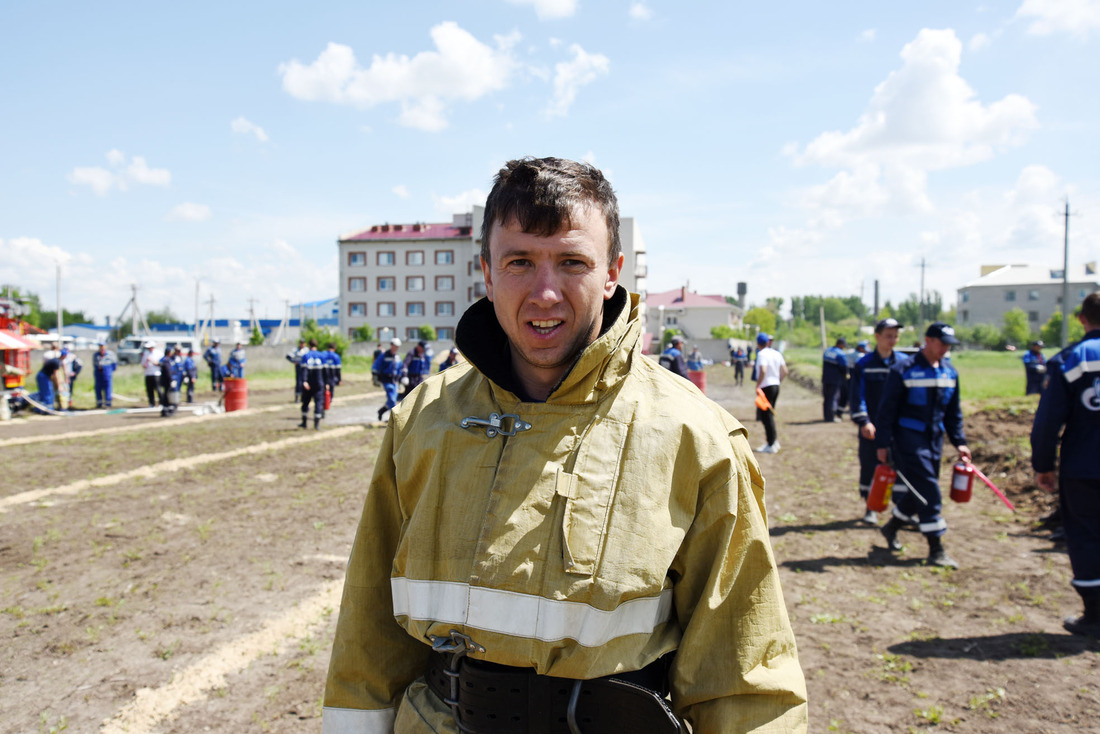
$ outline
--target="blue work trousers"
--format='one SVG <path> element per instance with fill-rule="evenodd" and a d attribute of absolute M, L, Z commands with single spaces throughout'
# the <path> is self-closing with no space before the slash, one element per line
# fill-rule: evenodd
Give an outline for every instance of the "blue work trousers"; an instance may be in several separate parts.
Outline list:
<path fill-rule="evenodd" d="M 46 408 L 53 409 L 55 400 L 54 387 L 52 379 L 43 372 L 37 372 L 36 383 L 38 388 L 37 401 Z M 37 410 L 36 408 L 36 412 L 43 412 Z"/>
<path fill-rule="evenodd" d="M 827 382 L 823 384 L 823 415 L 825 422 L 832 422 L 837 413 L 841 387 L 841 383 L 833 383 Z"/>
<path fill-rule="evenodd" d="M 398 403 L 398 384 L 395 382 L 383 382 L 383 387 L 387 397 L 385 407 L 388 410 L 393 408 Z"/>
<path fill-rule="evenodd" d="M 911 491 L 899 476 L 894 488 L 894 515 L 905 522 L 915 515 L 918 519 L 920 532 L 929 537 L 940 537 L 946 532 L 946 523 L 942 516 L 942 498 L 939 485 L 942 435 L 932 440 L 923 439 L 922 445 L 914 445 L 914 440 L 904 441 L 905 434 L 912 434 L 919 442 L 922 436 L 901 428 L 893 453 L 894 467 L 913 486 Z M 915 491 L 923 500 L 913 496 Z"/>
<path fill-rule="evenodd" d="M 877 450 L 874 440 L 864 439 L 861 434 L 858 439 L 858 456 L 860 465 L 859 486 L 859 494 L 864 500 L 868 498 L 875 470 L 878 465 Z"/>
<path fill-rule="evenodd" d="M 94 387 L 97 407 L 111 407 L 112 402 L 113 374 L 104 374 L 97 371 L 94 375 Z"/>
<path fill-rule="evenodd" d="M 312 382 L 309 383 L 309 390 L 303 389 L 301 404 L 301 413 L 304 419 L 308 412 L 309 403 L 312 399 L 314 406 L 313 412 L 315 418 L 323 418 L 324 414 L 324 392 L 325 388 L 324 383 L 318 380 L 316 385 Z"/>
<path fill-rule="evenodd" d="M 1073 576 L 1072 585 L 1083 596 L 1100 595 L 1100 480 L 1064 477 L 1060 478 L 1060 503 L 1062 519 Z"/>

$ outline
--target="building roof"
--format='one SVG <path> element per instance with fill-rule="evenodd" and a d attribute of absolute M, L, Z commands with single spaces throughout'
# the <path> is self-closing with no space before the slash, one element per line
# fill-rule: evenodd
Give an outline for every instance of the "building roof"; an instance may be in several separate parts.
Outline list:
<path fill-rule="evenodd" d="M 962 286 L 960 290 L 965 288 L 987 286 L 1019 286 L 1053 284 L 1061 284 L 1063 277 L 1062 267 L 1053 268 L 1029 264 L 1015 264 L 1004 266 L 991 270 L 985 275 Z M 1071 265 L 1069 269 L 1069 282 L 1077 284 L 1082 283 L 1096 284 L 1100 283 L 1095 262 L 1078 265 Z"/>
<path fill-rule="evenodd" d="M 468 226 L 456 226 L 451 223 L 388 224 L 372 225 L 369 229 L 353 232 L 341 237 L 339 242 L 414 240 L 465 239 L 470 239 L 472 227 Z"/>
<path fill-rule="evenodd" d="M 649 292 L 646 296 L 646 303 L 648 308 L 656 308 L 660 307 L 673 308 L 698 307 L 732 309 L 732 305 L 726 301 L 722 295 L 704 295 L 693 292 L 687 291 L 686 286 L 672 290 L 658 293 Z"/>

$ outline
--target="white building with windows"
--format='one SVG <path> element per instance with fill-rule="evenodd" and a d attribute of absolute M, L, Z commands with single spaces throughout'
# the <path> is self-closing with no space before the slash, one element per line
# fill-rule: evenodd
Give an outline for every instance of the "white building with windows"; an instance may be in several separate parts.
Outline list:
<path fill-rule="evenodd" d="M 1034 265 L 1015 264 L 982 266 L 981 276 L 958 289 L 957 312 L 957 323 L 961 326 L 984 324 L 1003 326 L 1005 313 L 1016 307 L 1027 313 L 1029 327 L 1034 331 L 1040 329 L 1056 311 L 1062 311 L 1063 270 Z M 1070 312 L 1089 294 L 1100 289 L 1100 282 L 1095 262 L 1070 267 L 1069 284 Z"/>
<path fill-rule="evenodd" d="M 453 340 L 455 328 L 465 308 L 486 295 L 480 260 L 481 230 L 484 208 L 476 205 L 470 213 L 455 214 L 451 223 L 382 224 L 344 235 L 338 239 L 340 332 L 347 335 L 364 324 L 372 326 L 379 342 L 396 336 L 404 340 L 417 339 L 421 325 L 432 325 L 439 340 Z M 621 218 L 620 236 L 625 257 L 622 284 L 630 290 L 644 293 L 646 272 L 644 243 L 634 218 Z"/>

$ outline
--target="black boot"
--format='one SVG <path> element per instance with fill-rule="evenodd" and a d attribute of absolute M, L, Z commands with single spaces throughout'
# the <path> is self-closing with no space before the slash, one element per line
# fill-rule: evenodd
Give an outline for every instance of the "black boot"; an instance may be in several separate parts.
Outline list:
<path fill-rule="evenodd" d="M 301 413 L 301 421 L 298 427 L 302 429 L 307 428 L 307 417 L 305 413 Z"/>
<path fill-rule="evenodd" d="M 946 554 L 942 544 L 942 540 L 940 536 L 928 536 L 929 549 L 928 564 L 936 566 L 956 569 L 960 566 L 956 561 Z"/>
<path fill-rule="evenodd" d="M 383 415 L 386 411 L 387 410 L 385 406 L 382 406 L 378 411 L 378 420 L 381 421 Z"/>
<path fill-rule="evenodd" d="M 902 550 L 902 544 L 897 538 L 897 533 L 904 523 L 895 516 L 891 516 L 890 520 L 880 529 L 886 541 L 889 550 L 897 552 Z"/>
<path fill-rule="evenodd" d="M 1062 624 L 1066 630 L 1074 634 L 1100 638 L 1100 593 L 1091 593 L 1082 597 L 1084 604 L 1084 614 L 1074 617 L 1067 617 Z"/>
<path fill-rule="evenodd" d="M 321 419 L 318 417 L 314 417 L 314 422 L 313 420 L 315 430 L 319 430 L 319 427 Z"/>

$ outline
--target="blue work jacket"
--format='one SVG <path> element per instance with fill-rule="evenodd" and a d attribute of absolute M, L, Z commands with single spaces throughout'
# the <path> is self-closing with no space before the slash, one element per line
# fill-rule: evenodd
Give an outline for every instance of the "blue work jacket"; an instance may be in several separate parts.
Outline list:
<path fill-rule="evenodd" d="M 841 384 L 847 381 L 849 376 L 849 366 L 845 352 L 837 346 L 833 346 L 823 352 L 822 381 L 825 384 Z"/>
<path fill-rule="evenodd" d="M 891 367 L 898 362 L 899 356 L 897 352 L 892 352 L 890 356 L 883 359 L 876 350 L 863 356 L 853 368 L 849 391 L 852 413 L 851 420 L 861 427 L 869 423 L 878 426 L 878 410 L 883 392 Z"/>
<path fill-rule="evenodd" d="M 1048 362 L 1049 383 L 1042 395 L 1035 417 L 1031 434 L 1032 466 L 1036 472 L 1054 471 L 1057 445 L 1061 436 L 1061 475 L 1072 478 L 1093 479 L 1100 478 L 1100 328 L 1087 333 L 1083 340 L 1066 348 Z"/>
<path fill-rule="evenodd" d="M 403 374 L 404 369 L 404 365 L 400 355 L 392 353 L 390 350 L 386 350 L 376 358 L 372 365 L 372 372 L 377 373 L 381 382 L 386 383 L 390 383 L 397 382 Z"/>
<path fill-rule="evenodd" d="M 324 376 L 325 384 L 332 386 L 336 386 L 340 384 L 342 380 L 342 362 L 341 358 L 337 352 L 327 350 L 320 353 L 324 364 Z"/>
<path fill-rule="evenodd" d="M 961 411 L 957 371 L 947 359 L 941 360 L 938 367 L 932 367 L 921 351 L 912 357 L 900 360 L 890 369 L 879 405 L 875 445 L 879 448 L 892 448 L 902 453 L 911 454 L 921 449 L 930 449 L 933 457 L 937 459 L 942 455 L 942 441 L 945 434 L 955 447 L 966 444 Z"/>

